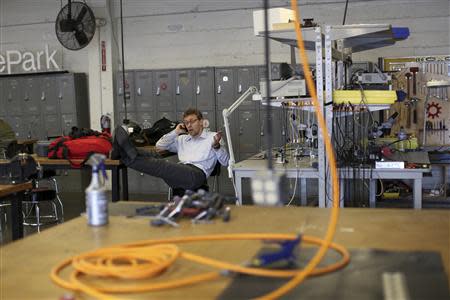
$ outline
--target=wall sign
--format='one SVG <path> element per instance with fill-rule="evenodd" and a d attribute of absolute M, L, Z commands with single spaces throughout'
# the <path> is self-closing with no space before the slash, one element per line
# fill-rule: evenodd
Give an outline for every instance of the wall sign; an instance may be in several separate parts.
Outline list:
<path fill-rule="evenodd" d="M 28 73 L 33 72 L 53 71 L 60 70 L 60 64 L 62 59 L 57 50 L 50 50 L 48 45 L 45 45 L 45 49 L 40 51 L 28 51 L 8 50 L 4 53 L 0 54 L 0 74 Z"/>

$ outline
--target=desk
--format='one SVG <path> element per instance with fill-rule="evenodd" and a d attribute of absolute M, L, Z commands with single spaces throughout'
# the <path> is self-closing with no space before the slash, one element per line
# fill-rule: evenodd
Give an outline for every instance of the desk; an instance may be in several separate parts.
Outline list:
<path fill-rule="evenodd" d="M 31 182 L 25 182 L 27 183 L 22 183 L 11 185 L 0 185 L 0 198 L 10 197 L 11 201 L 11 212 L 12 234 L 12 239 L 15 240 L 19 239 L 23 237 L 23 226 L 22 203 L 25 191 L 32 188 Z M 13 194 L 16 194 L 16 197 L 14 199 Z"/>
<path fill-rule="evenodd" d="M 362 169 L 357 171 L 358 175 L 370 180 L 369 183 L 369 204 L 371 208 L 376 207 L 377 181 L 379 179 L 390 179 L 413 180 L 413 207 L 416 209 L 422 209 L 422 182 L 423 174 L 430 171 L 430 169 Z M 353 168 L 340 168 L 341 189 L 343 187 L 343 183 L 342 179 L 353 179 Z"/>
<path fill-rule="evenodd" d="M 285 172 L 287 178 L 299 178 L 300 182 L 300 197 L 302 205 L 306 205 L 307 198 L 306 187 L 306 178 L 318 178 L 319 174 L 317 169 L 310 166 L 310 158 L 304 158 L 297 163 L 293 160 L 291 160 L 286 164 L 278 164 L 274 162 L 273 166 L 276 171 Z M 267 168 L 267 160 L 257 159 L 248 159 L 243 161 L 236 163 L 233 168 L 237 193 L 238 203 L 242 205 L 242 178 L 252 178 L 254 174 Z"/>
<path fill-rule="evenodd" d="M 58 299 L 66 292 L 52 283 L 49 278 L 50 269 L 65 259 L 74 255 L 100 247 L 146 239 L 157 239 L 219 233 L 241 233 L 245 232 L 264 233 L 293 233 L 304 227 L 305 234 L 323 237 L 328 219 L 330 209 L 303 207 L 269 207 L 241 206 L 232 208 L 230 224 L 217 221 L 213 224 L 192 224 L 187 220 L 182 220 L 179 228 L 167 227 L 156 228 L 148 226 L 148 219 L 138 218 L 110 217 L 110 224 L 104 227 L 87 227 L 85 218 L 80 217 L 51 228 L 40 233 L 2 247 L 3 262 L 0 266 L 2 277 L 1 288 L 3 299 Z M 396 251 L 422 250 L 440 252 L 447 275 L 449 271 L 450 239 L 450 211 L 430 210 L 417 211 L 401 209 L 368 209 L 348 208 L 340 212 L 341 216 L 336 233 L 335 241 L 349 248 L 375 248 Z M 241 241 L 221 243 L 197 243 L 180 246 L 191 252 L 236 263 L 247 261 L 261 246 L 260 242 Z M 206 283 L 162 292 L 136 294 L 132 299 L 215 299 L 230 282 L 228 277 Z M 111 211 L 124 212 L 131 206 L 142 206 L 146 203 L 125 202 L 111 204 Z M 179 267 L 167 276 L 182 276 L 198 269 L 188 270 L 182 269 L 188 262 L 180 260 Z M 118 295 L 119 298 L 129 298 L 129 294 Z"/>
<path fill-rule="evenodd" d="M 105 168 L 112 171 L 112 201 L 116 202 L 120 200 L 120 191 L 121 187 L 119 177 L 121 177 L 122 183 L 122 200 L 128 200 L 129 197 L 128 192 L 128 182 L 127 167 L 118 160 L 106 159 L 105 162 Z M 50 159 L 45 157 L 41 157 L 35 156 L 35 160 L 42 166 L 47 169 L 52 169 L 56 170 L 61 169 L 76 169 L 71 166 L 69 161 L 65 159 Z M 81 159 L 72 159 L 72 162 L 78 164 L 84 161 Z M 86 168 L 90 169 L 92 167 L 86 165 L 81 168 Z"/>
<path fill-rule="evenodd" d="M 369 199 L 370 207 L 376 207 L 376 181 L 379 179 L 396 179 L 413 180 L 413 196 L 414 208 L 418 209 L 422 208 L 422 183 L 423 173 L 431 171 L 428 169 L 362 169 L 357 171 L 359 175 L 365 174 L 363 178 L 370 179 L 369 194 Z M 309 166 L 309 158 L 304 158 L 297 163 L 292 160 L 285 164 L 273 164 L 275 171 L 284 171 L 288 178 L 299 178 L 300 182 L 300 197 L 302 205 L 306 205 L 306 178 L 318 178 L 318 170 Z M 242 178 L 251 178 L 257 172 L 267 168 L 267 160 L 248 159 L 237 163 L 233 168 L 235 176 L 238 201 L 242 205 Z M 353 168 L 340 169 L 340 179 L 353 179 Z M 319 199 L 319 207 L 326 207 L 325 199 Z"/>
<path fill-rule="evenodd" d="M 121 187 L 119 178 L 121 174 L 122 184 L 122 200 L 128 200 L 128 184 L 127 167 L 118 160 L 106 159 L 105 162 L 105 168 L 112 171 L 112 201 L 115 202 L 120 200 L 120 193 Z M 47 169 L 57 170 L 66 169 L 77 170 L 71 166 L 69 161 L 65 159 L 50 159 L 46 157 L 41 157 L 33 155 L 34 159 L 42 166 Z M 72 162 L 78 164 L 84 161 L 81 159 L 72 159 Z M 8 163 L 8 160 L 0 159 L 0 164 Z M 90 169 L 90 166 L 86 165 L 81 167 L 81 169 Z"/>

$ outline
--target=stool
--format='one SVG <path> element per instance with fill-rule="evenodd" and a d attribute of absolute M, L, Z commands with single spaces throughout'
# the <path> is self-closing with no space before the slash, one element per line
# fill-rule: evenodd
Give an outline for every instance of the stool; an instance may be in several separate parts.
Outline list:
<path fill-rule="evenodd" d="M 24 209 L 23 207 L 24 220 L 23 224 L 27 226 L 32 226 L 37 227 L 39 233 L 41 225 L 46 225 L 58 223 L 63 223 L 63 206 L 60 198 L 56 179 L 54 178 L 55 172 L 51 170 L 48 171 L 44 171 L 40 180 L 34 179 L 33 182 L 33 187 L 25 196 L 25 200 L 23 201 Z M 46 215 L 41 215 L 41 207 L 44 203 L 50 206 L 51 210 L 50 214 Z M 54 187 L 39 186 L 42 179 L 49 181 Z M 58 214 L 58 206 L 59 206 L 61 214 Z"/>
<path fill-rule="evenodd" d="M 6 208 L 12 205 L 9 203 L 1 203 L 0 201 L 0 244 L 3 243 L 4 239 L 4 237 L 3 235 L 5 231 L 7 223 L 7 212 Z"/>

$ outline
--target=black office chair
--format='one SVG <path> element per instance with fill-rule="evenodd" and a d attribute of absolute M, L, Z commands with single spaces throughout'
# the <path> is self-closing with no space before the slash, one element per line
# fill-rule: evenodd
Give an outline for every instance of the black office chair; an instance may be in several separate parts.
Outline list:
<path fill-rule="evenodd" d="M 29 192 L 25 194 L 25 199 L 23 202 L 24 225 L 29 226 L 37 227 L 39 233 L 41 226 L 63 222 L 64 211 L 62 202 L 59 196 L 59 191 L 57 182 L 55 178 L 56 174 L 55 170 L 43 170 L 42 172 L 38 172 L 35 178 L 32 177 L 33 187 Z M 50 206 L 50 213 L 46 215 L 41 215 L 41 209 L 45 203 Z M 44 185 L 45 181 L 50 184 Z M 60 215 L 58 212 L 58 207 L 59 205 Z"/>
<path fill-rule="evenodd" d="M 216 190 L 217 185 L 218 177 L 220 174 L 221 168 L 221 164 L 217 161 L 211 174 L 210 173 L 210 177 L 213 177 L 213 186 L 212 191 L 215 192 Z M 169 187 L 168 198 L 169 202 L 174 196 L 178 196 L 182 197 L 185 193 L 185 189 L 180 188 L 176 188 L 172 189 L 173 188 Z M 199 187 L 196 190 L 202 189 L 208 192 L 210 191 L 210 189 L 207 180 L 205 180 L 205 182 Z"/>

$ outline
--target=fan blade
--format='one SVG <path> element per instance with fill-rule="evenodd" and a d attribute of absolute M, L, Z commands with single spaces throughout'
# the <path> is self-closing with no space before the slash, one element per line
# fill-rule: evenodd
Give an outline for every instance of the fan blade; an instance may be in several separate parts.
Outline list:
<path fill-rule="evenodd" d="M 78 16 L 76 19 L 76 22 L 79 23 L 82 21 L 88 10 L 84 5 Z"/>
<path fill-rule="evenodd" d="M 82 46 L 86 45 L 89 41 L 85 33 L 86 32 L 80 31 L 76 31 L 75 33 L 75 37 L 78 42 L 80 46 Z"/>
<path fill-rule="evenodd" d="M 71 20 L 72 18 L 71 10 L 72 6 L 71 4 L 71 0 L 68 0 L 68 6 L 67 4 L 68 10 L 67 19 Z"/>

